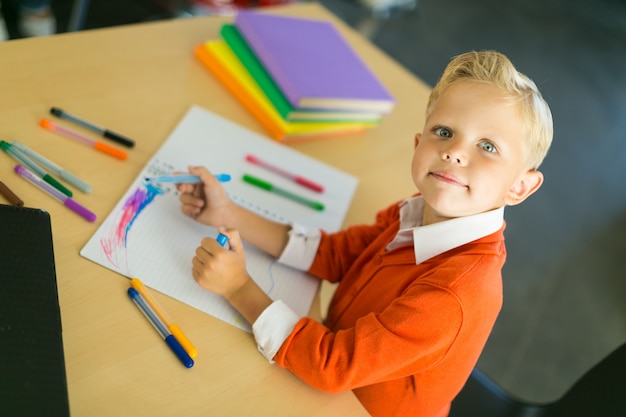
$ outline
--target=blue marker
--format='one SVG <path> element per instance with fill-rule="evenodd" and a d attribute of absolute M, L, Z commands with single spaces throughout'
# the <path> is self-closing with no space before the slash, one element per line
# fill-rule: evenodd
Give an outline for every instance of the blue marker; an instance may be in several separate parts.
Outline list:
<path fill-rule="evenodd" d="M 159 333 L 166 343 L 183 364 L 185 366 L 190 369 L 195 364 L 193 360 L 152 310 L 140 294 L 135 288 L 131 287 L 128 290 L 128 295 Z"/>
<path fill-rule="evenodd" d="M 221 233 L 220 232 L 216 238 L 217 242 L 223 247 L 228 243 L 228 237 L 225 235 Z"/>
<path fill-rule="evenodd" d="M 174 175 L 151 177 L 145 177 L 145 181 L 149 183 L 197 183 L 201 182 L 200 177 L 195 175 L 181 174 L 174 174 Z M 231 180 L 231 176 L 228 174 L 215 174 L 216 179 L 221 182 L 227 182 Z"/>

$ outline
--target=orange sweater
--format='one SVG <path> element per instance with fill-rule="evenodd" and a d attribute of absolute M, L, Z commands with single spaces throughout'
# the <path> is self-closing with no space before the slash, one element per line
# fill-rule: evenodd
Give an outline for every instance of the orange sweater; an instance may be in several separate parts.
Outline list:
<path fill-rule="evenodd" d="M 340 283 L 331 304 L 325 326 L 308 318 L 301 319 L 273 359 L 313 387 L 330 392 L 352 390 L 372 416 L 447 417 L 451 401 L 464 385 L 484 346 L 501 307 L 502 299 L 501 269 L 505 259 L 503 227 L 497 232 L 441 254 L 416 265 L 412 244 L 385 251 L 385 246 L 394 238 L 399 226 L 399 208 L 395 205 L 379 213 L 375 224 L 370 226 L 356 226 L 332 235 L 323 234 L 318 252 L 309 272 L 323 279 Z"/>

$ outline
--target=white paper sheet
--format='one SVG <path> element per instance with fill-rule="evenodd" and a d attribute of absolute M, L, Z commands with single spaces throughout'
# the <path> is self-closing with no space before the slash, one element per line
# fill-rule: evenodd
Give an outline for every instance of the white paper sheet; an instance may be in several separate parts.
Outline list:
<path fill-rule="evenodd" d="M 81 251 L 82 256 L 130 278 L 137 277 L 150 287 L 247 331 L 251 328 L 227 302 L 197 285 L 191 275 L 191 261 L 202 238 L 217 236 L 216 229 L 198 223 L 182 214 L 175 184 L 149 185 L 144 181 L 145 177 L 168 174 L 177 171 L 186 171 L 189 165 L 203 165 L 214 173 L 226 173 L 232 175 L 232 181 L 223 184 L 231 199 L 240 205 L 283 223 L 291 221 L 332 231 L 338 230 L 341 226 L 357 186 L 357 179 L 281 144 L 247 130 L 198 106 L 193 106 L 130 187 L 113 210 Z M 319 282 L 305 273 L 280 264 L 253 246 L 245 244 L 248 272 L 272 299 L 281 299 L 302 317 L 308 313 Z M 326 206 L 322 212 L 269 192 L 252 186 L 240 180 L 244 173 L 264 179 L 279 187 L 301 196 L 321 202 Z M 325 188 L 323 193 L 314 192 L 276 174 L 244 161 L 247 153 L 322 184 Z"/>

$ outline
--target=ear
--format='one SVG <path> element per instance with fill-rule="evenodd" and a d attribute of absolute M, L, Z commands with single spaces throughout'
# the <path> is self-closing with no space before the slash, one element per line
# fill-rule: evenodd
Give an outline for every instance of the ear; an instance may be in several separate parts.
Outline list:
<path fill-rule="evenodd" d="M 513 185 L 506 194 L 504 198 L 505 204 L 511 206 L 519 204 L 522 202 L 539 189 L 543 182 L 544 177 L 541 172 L 534 170 L 530 170 L 521 174 Z"/>
<path fill-rule="evenodd" d="M 415 149 L 418 145 L 419 141 L 421 137 L 421 133 L 416 133 L 414 140 L 414 147 Z"/>

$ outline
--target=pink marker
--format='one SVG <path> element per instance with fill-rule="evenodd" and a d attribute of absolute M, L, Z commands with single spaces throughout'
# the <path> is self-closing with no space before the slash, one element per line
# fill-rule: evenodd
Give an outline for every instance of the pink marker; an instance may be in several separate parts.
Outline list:
<path fill-rule="evenodd" d="M 109 145 L 103 142 L 92 139 L 75 131 L 56 124 L 47 119 L 41 119 L 39 123 L 42 127 L 55 132 L 91 147 L 97 150 L 122 160 L 127 160 L 127 152 Z"/>
<path fill-rule="evenodd" d="M 256 165 L 289 179 L 300 185 L 308 188 L 312 190 L 320 193 L 324 190 L 323 186 L 316 183 L 303 177 L 293 174 L 278 167 L 261 160 L 258 157 L 248 154 L 245 159 L 249 162 Z"/>

